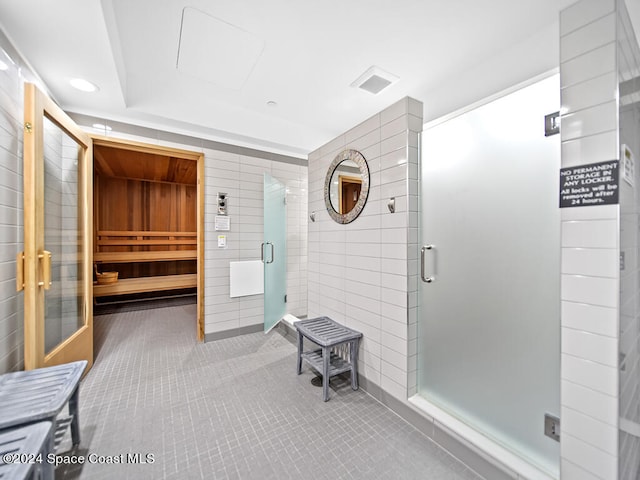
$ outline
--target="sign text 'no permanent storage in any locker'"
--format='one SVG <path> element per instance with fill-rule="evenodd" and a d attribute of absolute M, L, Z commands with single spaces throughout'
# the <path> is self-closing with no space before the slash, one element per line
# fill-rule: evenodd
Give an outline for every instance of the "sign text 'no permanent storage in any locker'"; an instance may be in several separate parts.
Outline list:
<path fill-rule="evenodd" d="M 560 169 L 560 208 L 617 204 L 619 200 L 619 164 L 616 160 Z"/>

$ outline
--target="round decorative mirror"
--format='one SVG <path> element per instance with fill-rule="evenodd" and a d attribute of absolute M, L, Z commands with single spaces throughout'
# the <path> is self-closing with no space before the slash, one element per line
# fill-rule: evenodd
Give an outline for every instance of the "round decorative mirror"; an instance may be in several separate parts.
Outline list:
<path fill-rule="evenodd" d="M 329 214 L 334 221 L 345 225 L 355 220 L 363 210 L 368 196 L 370 179 L 368 165 L 362 154 L 356 150 L 348 149 L 338 154 L 329 166 L 325 180 L 324 191 L 325 204 Z"/>

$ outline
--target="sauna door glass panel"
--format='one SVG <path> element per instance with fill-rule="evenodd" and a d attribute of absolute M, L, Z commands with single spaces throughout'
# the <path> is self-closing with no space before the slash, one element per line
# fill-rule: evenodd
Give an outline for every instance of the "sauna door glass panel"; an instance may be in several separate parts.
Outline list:
<path fill-rule="evenodd" d="M 264 264 L 264 329 L 266 333 L 284 316 L 286 309 L 286 225 L 286 187 L 270 175 L 265 172 L 264 177 L 264 242 L 262 246 L 262 256 Z"/>
<path fill-rule="evenodd" d="M 528 459 L 555 477 L 558 473 L 559 443 L 544 435 L 544 413 L 559 416 L 560 290 L 560 212 L 558 206 L 558 183 L 560 163 L 560 135 L 544 137 L 544 116 L 559 110 L 559 80 L 554 76 L 425 130 L 422 140 L 421 197 L 421 240 L 423 247 L 423 275 L 427 281 L 420 281 L 419 362 L 419 391 L 421 395 L 505 447 Z"/>
<path fill-rule="evenodd" d="M 84 325 L 82 308 L 84 295 L 83 288 L 82 227 L 80 223 L 81 215 L 78 205 L 78 168 L 82 153 L 82 147 L 45 116 L 44 121 L 44 226 L 45 246 L 50 255 L 51 286 L 45 293 L 45 354 L 50 352 Z"/>

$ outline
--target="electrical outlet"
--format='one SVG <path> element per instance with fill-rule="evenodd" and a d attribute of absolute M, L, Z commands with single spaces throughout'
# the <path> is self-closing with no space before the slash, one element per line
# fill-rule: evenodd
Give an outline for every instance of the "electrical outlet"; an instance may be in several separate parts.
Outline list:
<path fill-rule="evenodd" d="M 549 414 L 545 414 L 544 421 L 544 434 L 549 437 L 559 442 L 560 440 L 560 418 L 556 417 Z"/>

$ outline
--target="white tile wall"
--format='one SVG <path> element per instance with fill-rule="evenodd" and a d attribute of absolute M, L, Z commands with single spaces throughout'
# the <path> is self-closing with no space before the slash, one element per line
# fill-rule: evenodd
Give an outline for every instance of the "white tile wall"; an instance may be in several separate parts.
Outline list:
<path fill-rule="evenodd" d="M 561 466 L 561 480 L 600 480 L 598 477 L 578 466 L 568 461 L 564 461 Z"/>
<path fill-rule="evenodd" d="M 564 327 L 571 328 L 614 338 L 617 338 L 618 334 L 617 309 L 597 306 L 585 303 L 576 303 L 564 300 L 562 303 L 561 310 L 562 323 Z"/>
<path fill-rule="evenodd" d="M 617 72 L 611 71 L 595 78 L 566 87 L 562 91 L 562 105 L 563 111 L 567 114 L 573 113 L 592 106 L 614 101 L 617 96 L 618 85 L 617 80 Z"/>
<path fill-rule="evenodd" d="M 561 478 L 616 480 L 618 476 L 618 349 L 620 220 L 619 207 L 615 206 L 566 208 L 562 210 L 561 352 Z M 562 167 L 619 159 L 618 124 L 618 84 L 616 30 L 618 0 L 581 0 L 560 13 L 560 58 L 562 113 L 561 121 Z"/>
<path fill-rule="evenodd" d="M 561 63 L 575 58 L 590 51 L 601 47 L 615 40 L 615 33 L 616 15 L 612 8 L 612 13 L 601 17 L 594 21 L 590 21 L 590 18 L 586 17 L 580 21 L 570 24 L 570 28 L 580 26 L 572 31 L 565 30 L 564 20 L 566 11 L 561 12 L 561 28 L 560 59 Z M 577 9 L 582 9 L 587 0 L 582 0 L 579 5 L 573 5 Z M 614 0 L 602 0 L 602 3 L 614 3 Z"/>
<path fill-rule="evenodd" d="M 560 21 L 561 31 L 563 35 L 570 33 L 600 19 L 608 14 L 614 12 L 616 4 L 615 0 L 584 0 L 573 5 L 563 10 L 560 15 Z"/>
<path fill-rule="evenodd" d="M 7 54 L 15 63 L 9 62 L 8 69 L 0 72 L 0 228 L 1 232 L 0 241 L 2 245 L 0 249 L 0 374 L 22 369 L 24 364 L 23 315 L 23 296 L 15 290 L 15 258 L 18 251 L 22 250 L 23 234 L 22 124 L 23 118 L 24 75 L 29 76 L 29 71 L 0 31 L 0 55 Z"/>
<path fill-rule="evenodd" d="M 585 414 L 610 426 L 616 425 L 618 408 L 616 396 L 603 393 L 567 380 L 562 380 L 562 388 L 564 401 L 575 406 L 580 410 L 574 410 Z"/>
<path fill-rule="evenodd" d="M 640 471 L 640 398 L 640 290 L 639 286 L 640 272 L 640 244 L 638 240 L 640 229 L 640 198 L 637 189 L 640 184 L 640 177 L 636 171 L 635 188 L 622 179 L 620 186 L 620 252 L 625 258 L 620 273 L 620 299 L 619 344 L 621 367 L 619 374 L 619 413 L 620 417 L 619 446 L 619 479 L 636 479 Z M 620 103 L 619 120 L 620 143 L 627 145 L 636 156 L 640 150 L 640 116 L 636 104 L 631 103 L 640 100 L 636 87 L 630 89 L 628 84 L 637 84 L 637 76 L 640 69 L 640 49 L 624 3 L 619 1 L 619 12 L 617 25 L 618 69 L 620 88 Z M 625 426 L 634 426 L 636 430 L 635 434 Z"/>
<path fill-rule="evenodd" d="M 417 283 L 410 280 L 417 275 L 417 201 L 408 201 L 411 196 L 417 197 L 418 133 L 422 128 L 422 103 L 405 98 L 311 153 L 309 157 L 309 210 L 316 213 L 316 223 L 309 223 L 309 316 L 327 315 L 364 333 L 359 355 L 359 368 L 362 375 L 391 395 L 403 401 L 415 391 L 415 329 L 410 327 L 416 320 L 410 311 L 415 309 Z M 336 155 L 345 148 L 353 148 L 362 152 L 369 165 L 371 182 L 368 200 L 363 213 L 352 224 L 340 225 L 331 220 L 324 208 L 323 189 L 327 167 Z M 396 197 L 396 213 L 392 214 L 386 209 L 389 197 Z M 409 298 L 413 298 L 413 306 L 409 305 Z"/>
<path fill-rule="evenodd" d="M 608 131 L 615 130 L 612 126 L 617 124 L 618 106 L 616 101 L 611 101 L 606 103 L 579 110 L 576 108 L 569 108 L 573 111 L 578 110 L 574 113 L 563 115 L 562 120 L 562 137 L 563 141 L 603 133 Z M 584 105 L 583 101 L 579 106 L 581 109 Z M 563 105 L 565 105 L 565 99 L 563 98 Z"/>
<path fill-rule="evenodd" d="M 579 83 L 584 82 L 607 73 L 616 72 L 616 43 L 612 40 L 610 43 L 579 56 L 573 59 L 561 63 L 560 68 L 560 72 L 564 86 L 569 87 Z"/>
<path fill-rule="evenodd" d="M 307 190 L 306 167 L 298 165 L 209 149 L 205 148 L 205 225 L 212 225 L 217 211 L 217 192 L 228 193 L 231 230 L 228 234 L 226 249 L 218 249 L 216 235 L 205 235 L 205 334 L 217 333 L 263 323 L 263 295 L 229 298 L 229 261 L 255 260 L 260 258 L 260 246 L 263 239 L 263 173 L 269 173 L 285 185 L 287 192 L 287 294 L 288 298 L 287 312 L 297 316 L 306 315 L 307 277 L 306 265 L 307 249 Z"/>
<path fill-rule="evenodd" d="M 562 434 L 562 441 L 563 459 L 580 459 L 580 467 L 594 476 L 599 479 L 604 479 L 613 480 L 617 479 L 617 460 L 615 456 L 611 455 L 596 447 L 566 432 L 563 427 Z M 569 460 L 567 463 L 576 464 Z M 561 480 L 565 480 L 563 476 Z"/>

